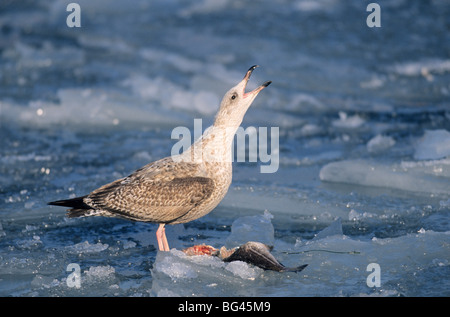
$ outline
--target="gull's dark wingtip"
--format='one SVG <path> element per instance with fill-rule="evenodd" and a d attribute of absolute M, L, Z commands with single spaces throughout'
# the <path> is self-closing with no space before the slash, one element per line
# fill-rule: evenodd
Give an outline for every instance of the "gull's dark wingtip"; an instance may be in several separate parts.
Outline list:
<path fill-rule="evenodd" d="M 47 205 L 52 205 L 56 206 L 69 207 L 79 209 L 92 209 L 92 207 L 91 207 L 85 203 L 84 202 L 84 198 L 87 196 L 81 196 L 83 197 L 78 197 L 71 199 L 63 200 L 48 202 Z"/>

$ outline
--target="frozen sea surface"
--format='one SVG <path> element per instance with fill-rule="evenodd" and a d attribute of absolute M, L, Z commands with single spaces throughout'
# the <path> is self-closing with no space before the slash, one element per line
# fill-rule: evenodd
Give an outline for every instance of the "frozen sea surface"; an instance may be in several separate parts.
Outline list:
<path fill-rule="evenodd" d="M 380 1 L 382 28 L 368 28 L 366 2 L 282 0 L 262 1 L 250 6 L 241 1 L 115 1 L 80 1 L 82 28 L 69 28 L 66 24 L 68 1 L 5 1 L 0 6 L 0 296 L 450 296 L 450 36 L 448 30 L 449 4 L 445 1 Z M 173 251 L 166 253 L 156 252 L 156 225 L 103 218 L 66 219 L 64 209 L 45 205 L 49 201 L 84 195 L 106 183 L 126 175 L 149 162 L 169 155 L 175 141 L 170 136 L 176 126 L 194 127 L 194 118 L 203 118 L 203 130 L 211 123 L 221 98 L 253 64 L 260 64 L 249 83 L 250 89 L 269 79 L 274 82 L 257 97 L 242 123 L 244 127 L 279 127 L 279 149 L 272 158 L 279 167 L 275 173 L 259 173 L 264 162 L 234 162 L 232 186 L 222 203 L 211 214 L 187 224 L 167 227 L 167 235 Z M 187 257 L 179 250 L 197 244 L 233 247 L 250 240 L 272 244 L 274 256 L 287 266 L 309 265 L 300 273 L 282 273 L 266 271 L 242 262 L 225 263 L 209 256 Z M 379 264 L 379 287 L 368 284 L 371 263 Z"/>

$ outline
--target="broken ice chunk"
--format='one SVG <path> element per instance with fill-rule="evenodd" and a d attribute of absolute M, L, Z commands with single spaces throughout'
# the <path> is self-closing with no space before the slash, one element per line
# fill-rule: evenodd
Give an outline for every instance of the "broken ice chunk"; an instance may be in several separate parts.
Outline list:
<path fill-rule="evenodd" d="M 426 130 L 424 135 L 418 142 L 415 149 L 414 158 L 418 160 L 433 160 L 440 159 L 445 157 L 450 156 L 450 133 L 446 130 L 441 129 L 439 130 Z"/>

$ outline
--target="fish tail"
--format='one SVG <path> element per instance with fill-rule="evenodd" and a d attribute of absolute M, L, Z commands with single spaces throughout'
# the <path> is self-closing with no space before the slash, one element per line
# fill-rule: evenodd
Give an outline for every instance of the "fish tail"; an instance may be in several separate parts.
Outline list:
<path fill-rule="evenodd" d="M 297 267 L 289 268 L 286 267 L 281 270 L 281 272 L 299 272 L 306 268 L 308 265 L 309 264 L 305 264 Z"/>

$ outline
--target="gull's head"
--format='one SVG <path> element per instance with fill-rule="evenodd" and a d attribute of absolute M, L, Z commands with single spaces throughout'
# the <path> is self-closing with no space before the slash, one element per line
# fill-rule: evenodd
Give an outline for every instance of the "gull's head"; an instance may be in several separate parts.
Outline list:
<path fill-rule="evenodd" d="M 254 65 L 248 69 L 242 81 L 228 91 L 222 100 L 219 111 L 216 117 L 215 125 L 235 126 L 239 126 L 246 112 L 260 91 L 271 84 L 271 81 L 267 81 L 252 91 L 246 92 L 246 87 L 252 73 L 258 66 Z"/>

